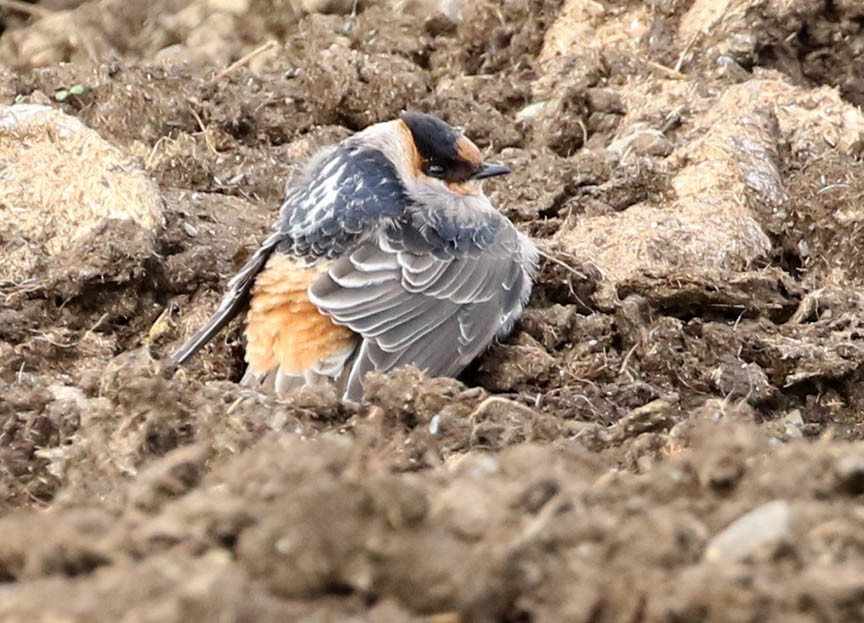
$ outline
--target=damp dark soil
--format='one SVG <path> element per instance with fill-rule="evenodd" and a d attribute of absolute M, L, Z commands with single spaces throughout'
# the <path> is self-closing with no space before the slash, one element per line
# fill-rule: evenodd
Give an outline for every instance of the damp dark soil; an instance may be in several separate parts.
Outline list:
<path fill-rule="evenodd" d="M 45 0 L 0 6 L 0 433 L 0 621 L 230 621 L 499 622 L 852 622 L 864 621 L 864 215 L 863 10 L 859 2 L 809 0 L 495 1 Z M 177 369 L 165 357 L 207 319 L 229 278 L 267 233 L 291 177 L 315 150 L 410 108 L 430 111 L 463 128 L 488 156 L 514 171 L 485 185 L 495 205 L 545 249 L 531 303 L 511 336 L 490 348 L 460 379 L 429 379 L 413 368 L 370 379 L 362 405 L 342 405 L 329 388 L 313 388 L 285 401 L 242 387 L 242 322 L 236 321 L 187 366 Z M 19 126 L 15 111 L 26 105 L 50 106 L 43 125 Z"/>

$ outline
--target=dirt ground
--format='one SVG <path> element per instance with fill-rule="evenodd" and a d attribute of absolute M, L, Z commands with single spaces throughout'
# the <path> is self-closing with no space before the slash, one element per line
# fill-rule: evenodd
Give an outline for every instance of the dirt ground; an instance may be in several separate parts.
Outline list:
<path fill-rule="evenodd" d="M 0 520 L 0 622 L 288 621 L 546 623 L 864 622 L 864 352 L 864 163 L 864 5 L 854 0 L 503 0 L 155 0 L 45 0 L 32 4 L 0 2 Z M 458 380 L 425 378 L 414 369 L 370 380 L 363 405 L 346 407 L 324 388 L 281 402 L 235 384 L 242 373 L 242 323 L 237 321 L 187 366 L 178 370 L 165 359 L 213 311 L 225 282 L 267 233 L 287 182 L 312 151 L 408 108 L 432 111 L 462 128 L 487 154 L 515 171 L 486 185 L 495 205 L 542 244 L 546 254 L 529 307 L 511 337 L 493 347 Z"/>

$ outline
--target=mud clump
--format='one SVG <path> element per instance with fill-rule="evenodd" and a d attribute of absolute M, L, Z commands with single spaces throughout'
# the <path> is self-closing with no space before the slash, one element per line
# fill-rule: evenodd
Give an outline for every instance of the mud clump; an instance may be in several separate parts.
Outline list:
<path fill-rule="evenodd" d="M 68 266 L 66 254 L 75 245 L 92 245 L 107 233 L 106 228 L 121 228 L 126 221 L 149 235 L 150 244 L 143 240 L 141 249 L 132 251 L 136 235 L 129 236 L 129 254 L 136 263 L 141 263 L 152 249 L 156 232 L 163 224 L 162 199 L 155 184 L 143 174 L 125 154 L 102 139 L 78 120 L 45 106 L 13 105 L 0 110 L 0 166 L 4 171 L 0 195 L 0 206 L 4 213 L 2 238 L 10 242 L 2 250 L 5 259 L 0 277 L 0 281 L 21 282 L 51 271 L 52 263 L 57 271 Z"/>
<path fill-rule="evenodd" d="M 337 48 L 325 51 L 304 68 L 300 76 L 301 90 L 306 93 L 305 104 L 314 117 L 326 123 L 339 123 L 353 129 L 361 129 L 371 124 L 391 119 L 423 97 L 426 90 L 425 82 L 416 65 L 398 56 L 386 55 L 371 56 L 356 52 Z M 375 107 L 368 106 L 371 101 L 379 102 Z M 357 85 L 363 85 L 358 91 Z"/>
<path fill-rule="evenodd" d="M 586 0 L 555 2 L 169 0 L 132 6 L 113 0 L 45 1 L 0 9 L 0 146 L 0 252 L 0 593 L 0 621 L 342 620 L 383 622 L 856 620 L 862 608 L 860 497 L 864 488 L 864 346 L 860 198 L 864 120 L 858 83 L 861 9 L 854 3 L 795 0 L 605 4 Z M 331 387 L 312 387 L 285 401 L 237 385 L 243 370 L 242 319 L 234 322 L 182 369 L 166 357 L 213 313 L 227 281 L 267 235 L 289 182 L 314 151 L 408 108 L 430 111 L 463 128 L 491 161 L 506 163 L 513 173 L 487 182 L 486 194 L 544 251 L 531 301 L 512 334 L 499 340 L 457 379 L 430 379 L 414 368 L 369 377 L 362 404 L 342 404 Z"/>

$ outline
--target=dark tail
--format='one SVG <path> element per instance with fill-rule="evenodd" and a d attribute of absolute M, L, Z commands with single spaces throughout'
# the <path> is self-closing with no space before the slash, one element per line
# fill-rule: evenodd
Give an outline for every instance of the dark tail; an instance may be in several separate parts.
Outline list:
<path fill-rule="evenodd" d="M 276 247 L 282 239 L 282 234 L 276 232 L 267 238 L 262 245 L 252 256 L 243 267 L 228 283 L 228 289 L 218 308 L 206 325 L 202 328 L 178 350 L 171 355 L 170 359 L 177 364 L 183 364 L 204 346 L 227 324 L 240 312 L 247 306 L 251 290 L 255 277 L 260 271 Z"/>

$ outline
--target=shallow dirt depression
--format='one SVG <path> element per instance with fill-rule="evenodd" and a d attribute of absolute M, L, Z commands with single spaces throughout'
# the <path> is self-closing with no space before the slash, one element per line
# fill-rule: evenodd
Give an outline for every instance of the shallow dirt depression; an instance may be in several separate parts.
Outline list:
<path fill-rule="evenodd" d="M 808 0 L 505 1 L 47 0 L 0 3 L 0 568 L 0 622 L 290 621 L 556 623 L 861 622 L 864 618 L 864 266 L 863 61 L 864 5 Z M 252 252 L 276 214 L 285 184 L 310 152 L 410 107 L 438 113 L 515 171 L 486 185 L 497 206 L 558 259 L 544 262 L 530 306 L 512 336 L 489 351 L 460 380 L 426 379 L 414 369 L 371 380 L 362 406 L 348 408 L 323 389 L 280 403 L 234 384 L 242 373 L 241 325 L 237 321 L 187 367 L 177 370 L 164 360 L 215 308 L 224 283 Z"/>

